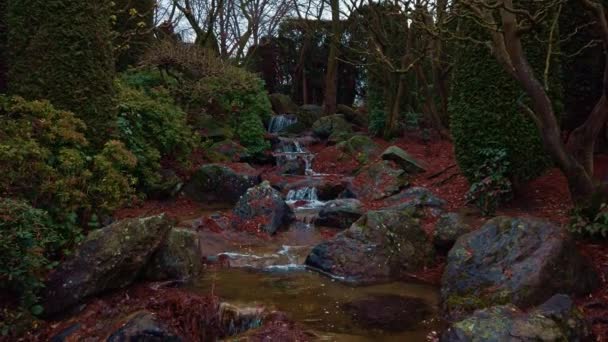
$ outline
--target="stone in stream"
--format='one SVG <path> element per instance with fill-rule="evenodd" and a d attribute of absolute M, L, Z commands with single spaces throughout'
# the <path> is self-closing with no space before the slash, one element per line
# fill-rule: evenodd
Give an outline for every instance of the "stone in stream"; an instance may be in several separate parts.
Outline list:
<path fill-rule="evenodd" d="M 450 249 L 458 238 L 463 235 L 472 231 L 472 227 L 466 223 L 463 215 L 458 213 L 445 213 L 440 216 L 439 219 L 435 225 L 433 236 L 433 242 L 437 249 L 446 251 Z"/>
<path fill-rule="evenodd" d="M 294 218 L 293 210 L 288 206 L 279 192 L 270 186 L 269 182 L 265 181 L 260 185 L 250 188 L 240 199 L 233 210 L 236 219 L 234 223 L 238 225 L 245 221 L 258 219 L 263 223 L 261 229 L 269 234 L 273 234 L 282 228 L 287 226 Z"/>
<path fill-rule="evenodd" d="M 581 314 L 568 296 L 559 294 L 552 297 L 546 302 L 537 308 L 527 313 L 510 304 L 476 311 L 471 315 L 460 321 L 452 324 L 448 330 L 441 337 L 440 342 L 473 342 L 496 341 L 587 341 L 590 337 L 590 330 Z"/>
<path fill-rule="evenodd" d="M 313 269 L 327 273 L 344 280 L 365 283 L 407 278 L 408 273 L 419 271 L 432 262 L 434 255 L 433 247 L 422 228 L 418 219 L 414 218 L 413 210 L 380 210 L 368 212 L 357 221 L 347 230 L 340 233 L 333 238 L 314 247 L 306 259 L 306 264 Z"/>
<path fill-rule="evenodd" d="M 381 160 L 366 166 L 358 172 L 351 184 L 350 190 L 357 198 L 367 200 L 378 200 L 386 198 L 399 192 L 409 184 L 407 177 L 407 173 L 392 162 Z"/>
<path fill-rule="evenodd" d="M 407 152 L 400 148 L 396 146 L 390 146 L 381 154 L 381 158 L 385 160 L 390 160 L 396 163 L 404 170 L 409 174 L 415 174 L 425 172 L 425 169 L 419 161 L 410 156 Z"/>
<path fill-rule="evenodd" d="M 122 288 L 132 283 L 138 276 L 153 254 L 162 243 L 173 226 L 173 222 L 164 215 L 153 216 L 153 217 L 129 219 L 117 222 L 111 225 L 91 232 L 82 243 L 76 248 L 75 253 L 62 262 L 49 276 L 45 284 L 42 301 L 47 315 L 53 315 L 74 306 L 87 297 L 99 294 L 105 291 Z"/>
<path fill-rule="evenodd" d="M 313 133 L 318 137 L 322 139 L 332 138 L 337 139 L 340 137 L 346 137 L 352 134 L 352 128 L 351 124 L 346 121 L 342 115 L 337 114 L 333 115 L 325 116 L 318 120 L 312 125 Z"/>
<path fill-rule="evenodd" d="M 325 203 L 319 213 L 319 217 L 315 220 L 315 224 L 320 226 L 340 228 L 343 229 L 348 228 L 364 214 L 364 210 L 361 202 L 356 199 L 337 199 Z"/>
<path fill-rule="evenodd" d="M 524 309 L 541 303 L 557 293 L 581 295 L 588 293 L 598 286 L 598 277 L 593 268 L 579 252 L 576 245 L 566 230 L 544 220 L 531 218 L 498 217 L 489 221 L 480 229 L 460 237 L 448 254 L 446 267 L 442 278 L 441 293 L 443 308 L 449 317 L 457 318 L 476 309 L 511 303 Z"/>
<path fill-rule="evenodd" d="M 249 330 L 259 328 L 262 324 L 268 313 L 264 308 L 258 307 L 240 307 L 227 303 L 221 303 L 219 307 L 219 322 L 221 330 L 224 332 L 224 336 L 233 336 Z"/>
<path fill-rule="evenodd" d="M 187 279 L 202 273 L 202 259 L 200 238 L 198 233 L 192 230 L 179 228 L 173 228 L 169 233 L 167 239 L 154 254 L 143 272 L 143 277 L 148 280 L 157 281 L 171 279 Z"/>
<path fill-rule="evenodd" d="M 344 307 L 345 311 L 349 313 L 357 324 L 368 329 L 378 329 L 395 332 L 410 330 L 420 323 L 431 314 L 432 310 L 424 300 L 417 298 L 386 294 L 373 295 L 373 296 L 353 301 L 345 304 Z"/>
<path fill-rule="evenodd" d="M 105 342 L 119 342 L 142 341 L 147 341 L 180 342 L 184 340 L 178 336 L 171 332 L 167 326 L 158 320 L 158 319 L 153 313 L 146 311 L 139 311 L 129 316 L 117 331 L 112 332 Z"/>
<path fill-rule="evenodd" d="M 240 163 L 227 164 L 229 165 L 215 164 L 210 164 L 204 165 L 196 171 L 184 188 L 185 194 L 198 201 L 213 204 L 234 205 L 245 192 L 250 188 L 260 183 L 260 177 L 258 172 L 248 164 Z"/>

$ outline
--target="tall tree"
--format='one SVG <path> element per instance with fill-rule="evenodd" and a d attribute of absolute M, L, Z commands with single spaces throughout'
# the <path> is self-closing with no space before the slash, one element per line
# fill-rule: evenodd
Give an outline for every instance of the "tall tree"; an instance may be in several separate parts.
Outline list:
<path fill-rule="evenodd" d="M 325 83 L 324 104 L 324 112 L 327 114 L 332 114 L 336 112 L 337 104 L 337 82 L 339 50 L 341 38 L 340 7 L 340 0 L 330 0 L 331 14 L 332 19 L 329 56 L 328 57 Z"/>
<path fill-rule="evenodd" d="M 65 1 L 61 0 L 9 0 L 7 9 L 9 32 L 8 36 L 9 56 L 9 89 L 11 93 L 23 96 L 29 99 L 48 99 L 58 108 L 73 112 L 87 124 L 90 140 L 99 145 L 111 136 L 115 127 L 114 92 L 114 62 L 111 43 L 111 12 L 109 0 L 99 0 Z"/>
<path fill-rule="evenodd" d="M 7 71 L 8 66 L 7 43 L 6 41 L 7 37 L 6 12 L 7 0 L 0 0 L 0 93 L 5 92 L 7 88 Z"/>
<path fill-rule="evenodd" d="M 554 12 L 559 11 L 564 2 L 563 0 L 547 0 L 535 1 L 533 8 L 518 5 L 512 0 L 458 0 L 463 10 L 458 14 L 475 18 L 480 27 L 489 35 L 493 55 L 506 73 L 517 82 L 529 99 L 529 105 L 520 101 L 521 108 L 531 119 L 536 126 L 546 150 L 567 178 L 571 195 L 577 204 L 586 204 L 596 190 L 593 180 L 593 164 L 595 143 L 608 118 L 608 68 L 604 67 L 603 88 L 602 94 L 585 122 L 573 131 L 567 143 L 563 142 L 560 126 L 556 116 L 555 102 L 550 97 L 546 80 L 547 73 L 537 73 L 532 66 L 524 48 L 523 37 L 533 33 L 540 23 L 556 23 Z M 591 13 L 604 47 L 608 47 L 608 32 L 607 5 L 605 0 L 577 0 Z M 527 0 L 520 4 L 531 4 Z M 608 53 L 604 56 L 608 61 Z"/>

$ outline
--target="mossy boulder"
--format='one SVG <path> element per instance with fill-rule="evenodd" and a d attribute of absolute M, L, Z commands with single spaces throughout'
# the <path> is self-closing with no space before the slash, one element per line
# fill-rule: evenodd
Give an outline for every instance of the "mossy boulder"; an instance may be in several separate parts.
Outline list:
<path fill-rule="evenodd" d="M 247 164 L 241 163 L 227 164 L 229 165 L 215 164 L 208 164 L 203 166 L 193 174 L 189 182 L 185 185 L 184 190 L 185 194 L 198 201 L 212 204 L 229 205 L 234 205 L 245 192 L 250 188 L 260 183 L 260 177 L 257 171 Z"/>
<path fill-rule="evenodd" d="M 336 200 L 328 201 L 319 212 L 319 217 L 315 220 L 315 224 L 321 226 L 339 228 L 345 229 L 348 228 L 362 216 L 365 212 L 362 204 L 358 199 L 338 199 Z"/>
<path fill-rule="evenodd" d="M 360 111 L 346 105 L 340 104 L 337 107 L 337 113 L 345 116 L 346 120 L 358 127 L 367 127 L 369 125 L 367 116 L 364 112 Z"/>
<path fill-rule="evenodd" d="M 148 195 L 150 199 L 165 200 L 177 196 L 181 190 L 183 186 L 183 181 L 181 177 L 173 170 L 169 169 L 163 169 L 159 171 L 160 180 L 154 185 L 150 186 L 150 190 L 148 191 Z"/>
<path fill-rule="evenodd" d="M 128 316 L 123 322 L 117 330 L 111 333 L 106 342 L 148 341 L 180 342 L 184 340 L 172 332 L 168 326 L 159 320 L 153 313 L 146 311 L 138 311 Z"/>
<path fill-rule="evenodd" d="M 319 138 L 324 139 L 332 138 L 336 140 L 339 138 L 350 136 L 352 133 L 352 128 L 351 124 L 346 121 L 343 115 L 336 114 L 323 117 L 314 122 L 312 126 L 313 133 Z"/>
<path fill-rule="evenodd" d="M 349 139 L 338 144 L 336 146 L 341 152 L 347 155 L 356 160 L 361 164 L 365 164 L 369 162 L 375 156 L 379 153 L 379 147 L 372 139 L 365 135 L 355 135 Z"/>
<path fill-rule="evenodd" d="M 298 107 L 291 99 L 288 95 L 278 93 L 274 93 L 269 95 L 269 99 L 272 106 L 273 111 L 278 114 L 293 114 L 297 113 Z"/>
<path fill-rule="evenodd" d="M 315 105 L 302 105 L 299 109 L 295 114 L 298 118 L 298 122 L 302 124 L 306 127 L 309 128 L 318 120 L 323 116 L 323 108 L 319 106 Z"/>
<path fill-rule="evenodd" d="M 269 234 L 274 234 L 280 229 L 286 227 L 293 219 L 293 213 L 291 209 L 284 200 L 279 191 L 271 187 L 270 183 L 266 181 L 259 185 L 251 188 L 240 198 L 233 211 L 234 215 L 236 219 L 234 224 L 238 225 L 245 221 L 253 220 L 262 224 L 262 230 Z"/>
<path fill-rule="evenodd" d="M 389 146 L 381 155 L 381 159 L 393 161 L 399 165 L 405 171 L 410 174 L 415 174 L 425 172 L 425 169 L 421 162 L 418 161 L 407 153 L 406 151 L 396 146 Z"/>
<path fill-rule="evenodd" d="M 383 203 L 387 206 L 385 208 L 397 210 L 429 208 L 436 213 L 440 212 L 447 202 L 440 198 L 427 188 L 421 187 L 412 187 L 403 190 L 398 193 L 383 200 Z"/>
<path fill-rule="evenodd" d="M 588 293 L 598 286 L 598 277 L 593 268 L 579 252 L 576 245 L 566 230 L 544 220 L 529 218 L 498 217 L 489 221 L 480 229 L 460 237 L 448 254 L 446 267 L 442 279 L 441 293 L 443 308 L 448 316 L 458 317 L 474 310 L 504 304 L 511 303 L 524 309 L 541 303 L 557 293 L 581 295 Z"/>
<path fill-rule="evenodd" d="M 152 216 L 153 217 L 129 219 L 117 222 L 104 228 L 92 231 L 86 238 L 83 243 L 76 248 L 75 253 L 62 263 L 50 275 L 46 283 L 42 301 L 47 315 L 53 315 L 71 307 L 86 298 L 110 290 L 122 288 L 132 283 L 139 275 L 154 253 L 166 238 L 174 223 L 164 215 Z"/>
<path fill-rule="evenodd" d="M 442 335 L 440 342 L 471 342 L 494 341 L 586 341 L 590 336 L 590 330 L 581 314 L 568 296 L 560 294 L 554 296 L 537 308 L 527 313 L 512 305 L 496 306 L 487 309 L 479 310 L 470 316 L 451 325 L 449 329 Z"/>
<path fill-rule="evenodd" d="M 434 255 L 432 244 L 428 240 L 419 220 L 415 218 L 413 211 L 403 210 L 380 210 L 368 212 L 357 221 L 347 230 L 338 234 L 332 239 L 315 246 L 306 259 L 306 265 L 314 269 L 328 273 L 342 280 L 365 283 L 388 281 L 392 279 L 401 279 L 406 278 L 408 272 L 417 272 L 432 262 Z"/>
<path fill-rule="evenodd" d="M 250 154 L 246 148 L 234 141 L 230 140 L 224 140 L 213 144 L 207 151 L 207 157 L 210 161 L 214 163 L 229 162 L 237 162 L 242 161 L 250 157 Z"/>
<path fill-rule="evenodd" d="M 144 278 L 154 281 L 172 279 L 187 279 L 202 273 L 202 255 L 200 247 L 200 239 L 198 233 L 189 229 L 173 228 L 169 233 L 167 239 L 154 254 L 144 270 Z"/>
<path fill-rule="evenodd" d="M 404 188 L 409 185 L 407 173 L 393 162 L 381 160 L 366 166 L 358 172 L 352 182 L 350 190 L 358 199 L 373 200 L 377 200 L 385 198 L 398 193 Z"/>
<path fill-rule="evenodd" d="M 440 216 L 439 219 L 435 225 L 433 236 L 433 240 L 434 244 L 438 249 L 446 251 L 450 249 L 458 238 L 463 235 L 472 231 L 472 227 L 465 221 L 465 217 L 461 214 L 457 213 L 445 213 Z"/>

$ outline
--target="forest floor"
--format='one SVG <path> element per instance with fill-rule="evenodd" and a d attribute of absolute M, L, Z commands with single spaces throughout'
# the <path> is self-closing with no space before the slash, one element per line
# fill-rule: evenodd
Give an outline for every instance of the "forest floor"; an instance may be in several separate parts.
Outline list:
<path fill-rule="evenodd" d="M 412 178 L 410 184 L 427 188 L 448 202 L 446 210 L 464 213 L 475 227 L 480 227 L 486 219 L 475 209 L 466 204 L 465 195 L 470 185 L 457 167 L 451 143 L 446 141 L 423 141 L 416 137 L 406 137 L 390 142 L 380 139 L 375 139 L 381 150 L 391 145 L 399 146 L 423 163 L 427 171 Z M 187 334 L 201 328 L 185 326 L 197 319 L 183 310 L 194 305 L 202 308 L 200 314 L 204 316 L 206 311 L 202 309 L 212 307 L 217 299 L 212 295 L 207 298 L 194 297 L 171 288 L 152 291 L 140 284 L 94 300 L 80 316 L 80 321 L 85 320 L 91 321 L 116 314 L 116 308 L 125 307 L 150 310 L 167 319 L 176 330 Z M 558 169 L 550 169 L 536 179 L 518 187 L 515 199 L 498 211 L 497 215 L 542 217 L 562 225 L 567 224 L 572 204 L 565 179 Z M 598 341 L 608 341 L 608 241 L 581 240 L 578 244 L 580 251 L 590 259 L 600 275 L 602 286 L 594 293 L 576 299 L 576 303 L 591 324 Z M 181 219 L 201 217 L 201 213 L 208 212 L 201 204 L 183 197 L 168 201 L 146 201 L 137 206 L 121 210 L 115 215 L 116 219 L 147 216 L 163 212 Z M 316 172 L 336 174 L 352 174 L 359 165 L 355 160 L 336 160 L 336 147 L 318 144 L 309 147 L 316 155 L 313 166 Z M 426 282 L 439 285 L 445 261 L 439 257 L 435 265 L 412 276 Z M 598 156 L 596 163 L 596 176 L 601 179 L 608 177 L 608 156 Z M 66 328 L 65 323 L 56 323 L 44 327 L 37 335 L 36 341 Z M 277 337 L 294 329 L 287 320 L 279 320 L 269 334 Z M 432 234 L 435 219 L 429 219 L 425 224 L 426 233 Z M 379 207 L 381 203 L 365 202 L 367 209 Z M 270 174 L 275 170 L 266 166 L 259 171 Z M 90 336 L 104 333 L 92 331 Z M 178 317 L 174 312 L 183 312 Z M 87 325 L 95 328 L 95 323 Z"/>

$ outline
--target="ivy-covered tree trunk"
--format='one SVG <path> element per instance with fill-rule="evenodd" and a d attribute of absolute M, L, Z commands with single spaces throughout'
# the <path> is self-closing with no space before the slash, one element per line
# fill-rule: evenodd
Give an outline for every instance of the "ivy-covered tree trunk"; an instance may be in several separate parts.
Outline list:
<path fill-rule="evenodd" d="M 98 147 L 114 134 L 116 120 L 114 98 L 114 62 L 111 43 L 110 0 L 87 0 L 75 1 L 53 0 L 8 0 L 8 6 L 9 88 L 10 92 L 31 99 L 47 99 L 58 108 L 72 111 L 87 124 L 89 139 Z"/>
<path fill-rule="evenodd" d="M 114 27 L 116 34 L 115 44 L 116 60 L 116 67 L 118 71 L 126 70 L 128 67 L 136 65 L 139 60 L 153 41 L 154 37 L 153 33 L 154 25 L 154 13 L 156 0 L 116 0 L 114 7 L 114 12 L 116 16 L 116 23 Z"/>
<path fill-rule="evenodd" d="M 6 14 L 7 0 L 0 0 L 0 93 L 6 92 L 7 86 L 8 59 L 7 50 L 7 41 L 6 43 L 7 35 Z"/>

